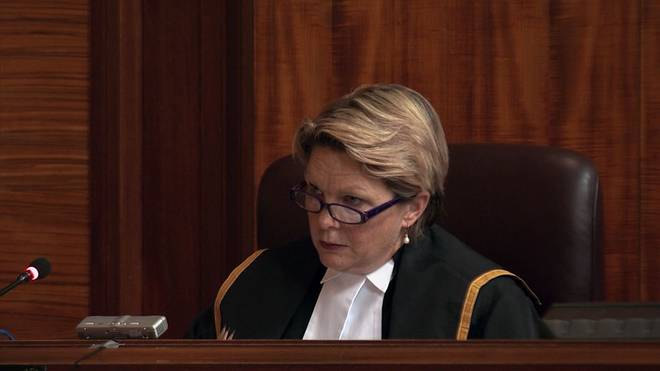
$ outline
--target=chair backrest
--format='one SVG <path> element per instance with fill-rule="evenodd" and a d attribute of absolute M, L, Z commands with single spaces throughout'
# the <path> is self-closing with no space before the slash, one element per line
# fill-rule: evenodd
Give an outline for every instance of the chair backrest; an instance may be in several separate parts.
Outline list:
<path fill-rule="evenodd" d="M 449 145 L 450 167 L 446 182 L 444 203 L 437 223 L 471 247 L 524 279 L 540 298 L 546 309 L 551 303 L 562 302 L 596 301 L 602 299 L 602 211 L 599 179 L 596 167 L 590 159 L 573 151 L 551 147 L 515 144 L 465 143 Z M 259 248 L 271 248 L 308 234 L 307 215 L 290 201 L 288 190 L 302 179 L 303 169 L 289 155 L 274 162 L 265 172 L 259 186 L 257 204 L 257 239 Z"/>

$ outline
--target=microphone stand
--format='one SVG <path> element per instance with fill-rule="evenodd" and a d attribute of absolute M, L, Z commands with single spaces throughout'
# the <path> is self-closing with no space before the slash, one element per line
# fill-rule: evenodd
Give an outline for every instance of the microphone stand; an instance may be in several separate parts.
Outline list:
<path fill-rule="evenodd" d="M 8 292 L 17 286 L 21 284 L 23 284 L 29 281 L 31 277 L 29 273 L 25 272 L 20 275 L 15 281 L 1 290 L 0 291 L 0 296 L 1 296 Z"/>

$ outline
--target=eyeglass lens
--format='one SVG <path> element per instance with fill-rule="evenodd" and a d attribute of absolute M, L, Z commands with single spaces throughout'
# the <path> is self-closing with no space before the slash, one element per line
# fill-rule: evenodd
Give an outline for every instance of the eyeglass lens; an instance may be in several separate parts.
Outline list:
<path fill-rule="evenodd" d="M 356 211 L 342 205 L 333 204 L 331 205 L 326 205 L 329 209 L 331 216 L 338 221 L 346 223 L 361 223 L 361 214 Z M 322 204 L 320 200 L 304 192 L 298 191 L 295 194 L 295 202 L 304 209 L 310 212 L 317 213 L 322 210 Z"/>

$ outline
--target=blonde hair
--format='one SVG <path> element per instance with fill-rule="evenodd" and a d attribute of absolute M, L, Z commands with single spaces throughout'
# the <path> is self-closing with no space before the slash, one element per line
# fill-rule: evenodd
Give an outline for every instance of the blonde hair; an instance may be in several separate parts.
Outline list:
<path fill-rule="evenodd" d="M 314 120 L 304 119 L 297 129 L 293 142 L 293 156 L 306 165 L 314 146 L 328 146 L 345 151 L 348 156 L 362 164 L 365 175 L 381 180 L 405 201 L 413 198 L 422 191 L 428 191 L 431 195 L 431 201 L 418 221 L 408 231 L 411 238 L 416 239 L 434 222 L 444 194 L 444 181 L 447 174 L 449 162 L 447 144 L 439 117 L 429 102 L 415 91 L 399 84 L 363 86 L 327 105 Z"/>

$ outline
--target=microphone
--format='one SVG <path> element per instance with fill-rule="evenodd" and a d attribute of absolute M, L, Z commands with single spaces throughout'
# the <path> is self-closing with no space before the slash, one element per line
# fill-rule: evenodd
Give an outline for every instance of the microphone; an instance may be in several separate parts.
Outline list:
<path fill-rule="evenodd" d="M 0 296 L 1 296 L 20 284 L 24 284 L 28 282 L 44 278 L 49 275 L 51 269 L 51 265 L 48 259 L 42 257 L 36 259 L 26 267 L 24 272 L 20 274 L 18 278 L 12 283 L 0 291 Z"/>

